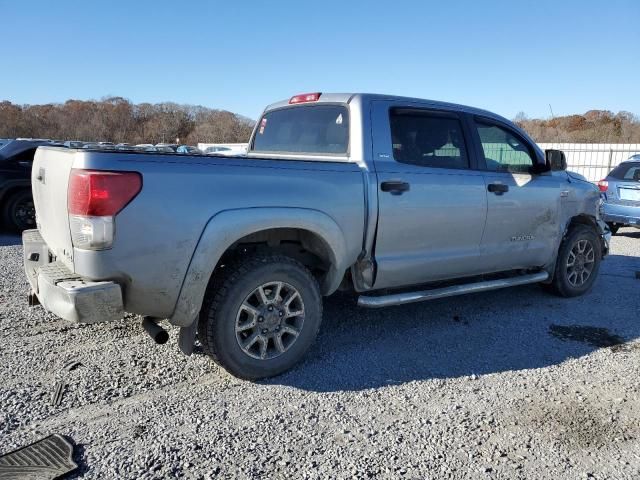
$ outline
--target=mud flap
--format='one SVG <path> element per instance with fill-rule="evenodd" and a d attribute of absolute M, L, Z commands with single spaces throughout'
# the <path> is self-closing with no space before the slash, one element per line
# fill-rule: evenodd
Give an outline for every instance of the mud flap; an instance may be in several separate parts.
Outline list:
<path fill-rule="evenodd" d="M 190 356 L 193 352 L 194 349 L 198 322 L 196 317 L 189 326 L 180 327 L 178 342 L 179 347 L 182 352 L 186 355 Z"/>

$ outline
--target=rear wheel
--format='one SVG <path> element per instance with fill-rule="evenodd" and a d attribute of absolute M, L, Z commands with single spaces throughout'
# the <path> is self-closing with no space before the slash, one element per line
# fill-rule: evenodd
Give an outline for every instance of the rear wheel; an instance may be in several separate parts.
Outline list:
<path fill-rule="evenodd" d="M 301 359 L 316 337 L 322 319 L 322 303 L 318 285 L 315 279 L 303 265 L 289 257 L 272 255 L 248 258 L 228 267 L 223 278 L 211 285 L 200 314 L 198 336 L 206 352 L 220 365 L 236 377 L 253 380 L 277 375 L 289 369 Z"/>
<path fill-rule="evenodd" d="M 562 243 L 559 250 L 554 276 L 551 286 L 552 291 L 558 295 L 565 297 L 579 296 L 590 290 L 597 276 L 602 256 L 600 239 L 593 229 L 586 226 L 580 225 L 571 229 Z"/>
<path fill-rule="evenodd" d="M 28 190 L 21 190 L 12 194 L 5 200 L 2 212 L 3 222 L 9 229 L 20 232 L 27 229 L 35 228 L 35 208 L 31 192 Z"/>

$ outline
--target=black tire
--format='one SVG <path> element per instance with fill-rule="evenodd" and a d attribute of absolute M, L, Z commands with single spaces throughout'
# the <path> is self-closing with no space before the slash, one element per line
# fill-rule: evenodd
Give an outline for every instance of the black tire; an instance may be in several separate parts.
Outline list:
<path fill-rule="evenodd" d="M 233 375 L 241 379 L 254 380 L 278 375 L 293 367 L 304 355 L 315 339 L 322 320 L 322 300 L 317 282 L 308 269 L 292 258 L 278 255 L 249 257 L 225 268 L 222 278 L 211 282 L 201 309 L 198 327 L 198 336 L 206 353 L 217 363 Z M 262 311 L 264 315 L 246 312 L 244 307 L 250 303 L 261 287 L 278 313 L 290 314 L 289 305 L 283 306 L 286 300 L 276 293 L 276 289 L 289 289 L 288 297 L 300 298 L 297 309 L 302 308 L 303 315 L 295 317 L 294 321 L 301 322 L 296 336 L 290 335 L 277 322 L 286 322 L 290 320 L 280 320 L 275 313 L 268 313 L 264 310 L 269 303 L 257 304 L 256 311 Z M 274 358 L 267 358 L 267 352 L 261 359 L 250 355 L 261 355 L 265 337 L 267 348 Z M 257 344 L 258 351 L 249 350 L 246 346 L 256 335 L 261 338 L 251 348 Z M 251 322 L 257 325 L 238 333 L 236 329 Z M 262 288 L 270 284 L 279 283 L 281 287 Z M 241 325 L 240 318 L 244 315 L 248 316 L 246 322 Z M 288 345 L 284 351 L 280 351 L 284 346 L 284 334 Z M 269 328 L 269 334 L 263 335 L 266 330 L 256 326 Z M 275 340 L 279 334 L 279 343 Z"/>
<path fill-rule="evenodd" d="M 616 235 L 620 227 L 621 226 L 612 222 L 608 222 L 607 224 L 612 234 L 612 235 Z"/>
<path fill-rule="evenodd" d="M 2 210 L 2 219 L 5 226 L 14 231 L 20 232 L 24 230 L 36 227 L 35 216 L 35 210 L 31 191 L 27 190 L 19 190 L 4 200 Z"/>
<path fill-rule="evenodd" d="M 562 242 L 559 251 L 553 279 L 550 285 L 551 292 L 563 297 L 573 297 L 583 295 L 591 289 L 597 277 L 602 256 L 600 240 L 594 229 L 582 224 L 572 228 Z M 591 269 L 584 281 L 580 282 L 589 264 L 590 256 L 583 254 L 584 259 L 580 260 L 580 254 L 576 255 L 581 245 L 590 245 L 584 248 L 588 251 L 592 250 L 593 254 Z M 569 267 L 570 258 L 572 254 L 573 267 Z M 574 274 L 581 265 L 583 269 L 578 273 Z"/>

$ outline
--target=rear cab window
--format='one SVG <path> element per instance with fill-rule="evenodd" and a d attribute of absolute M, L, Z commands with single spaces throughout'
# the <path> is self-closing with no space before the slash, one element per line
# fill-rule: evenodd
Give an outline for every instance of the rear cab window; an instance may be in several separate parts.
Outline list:
<path fill-rule="evenodd" d="M 609 177 L 619 180 L 632 181 L 640 181 L 640 162 L 631 162 L 627 163 L 623 163 L 610 172 Z"/>
<path fill-rule="evenodd" d="M 253 141 L 251 151 L 258 153 L 285 153 L 346 156 L 349 149 L 349 111 L 345 105 L 321 104 L 286 107 L 266 112 L 259 122 Z"/>

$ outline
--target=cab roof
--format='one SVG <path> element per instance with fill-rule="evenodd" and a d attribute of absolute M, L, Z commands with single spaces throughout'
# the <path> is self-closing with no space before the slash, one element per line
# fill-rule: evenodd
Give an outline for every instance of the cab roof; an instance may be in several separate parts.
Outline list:
<path fill-rule="evenodd" d="M 395 101 L 406 104 L 413 104 L 436 109 L 440 109 L 463 112 L 495 119 L 500 121 L 512 123 L 511 121 L 497 114 L 486 110 L 464 105 L 446 102 L 417 98 L 383 94 L 361 93 L 322 93 L 317 101 L 291 104 L 289 99 L 282 100 L 269 105 L 265 108 L 265 112 L 275 109 L 286 107 L 295 107 L 313 104 L 332 103 L 341 103 L 348 104 L 357 99 L 363 104 L 377 100 Z"/>

